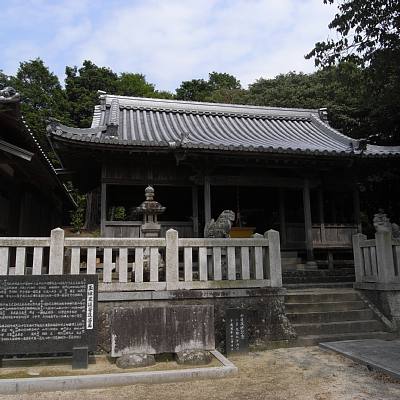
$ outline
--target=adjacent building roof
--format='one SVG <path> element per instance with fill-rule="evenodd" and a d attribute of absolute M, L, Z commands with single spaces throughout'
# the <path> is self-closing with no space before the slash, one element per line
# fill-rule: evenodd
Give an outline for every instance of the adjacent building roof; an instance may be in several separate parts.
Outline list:
<path fill-rule="evenodd" d="M 59 190 L 60 196 L 65 199 L 68 206 L 75 205 L 74 201 L 64 184 L 59 180 L 55 168 L 32 131 L 27 124 L 21 112 L 20 105 L 20 95 L 10 86 L 0 90 L 0 152 L 1 152 L 30 164 L 22 163 L 21 167 L 26 169 L 31 175 L 33 180 L 36 180 L 38 174 L 42 175 L 46 178 L 46 182 L 52 182 Z M 47 190 L 52 191 L 55 186 L 49 186 Z M 44 192 L 47 189 L 43 188 Z"/>
<path fill-rule="evenodd" d="M 281 108 L 209 103 L 117 96 L 101 93 L 100 104 L 95 107 L 91 128 L 84 129 L 72 128 L 53 121 L 48 128 L 52 136 L 74 141 L 125 146 L 158 147 L 174 147 L 211 150 L 251 152 L 296 153 L 342 155 L 361 154 L 369 156 L 400 155 L 400 147 L 373 146 L 346 136 L 329 126 L 326 116 L 326 110 Z"/>

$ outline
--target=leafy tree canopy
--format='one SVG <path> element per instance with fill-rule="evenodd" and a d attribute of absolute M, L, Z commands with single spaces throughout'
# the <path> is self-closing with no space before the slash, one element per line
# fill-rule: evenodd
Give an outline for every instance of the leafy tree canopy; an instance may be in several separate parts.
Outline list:
<path fill-rule="evenodd" d="M 337 60 L 341 60 L 345 59 L 359 62 L 363 64 L 368 63 L 375 58 L 378 52 L 394 51 L 398 52 L 400 45 L 400 6 L 398 0 L 343 0 L 337 3 L 339 11 L 329 25 L 329 28 L 336 30 L 338 34 L 338 38 L 316 43 L 314 48 L 305 58 L 310 58 L 314 57 L 316 65 L 320 65 L 324 66 L 334 64 Z M 333 4 L 336 0 L 323 0 L 325 4 Z"/>
<path fill-rule="evenodd" d="M 69 102 L 69 110 L 71 119 L 76 126 L 81 127 L 87 127 L 91 124 L 93 109 L 98 102 L 98 95 L 97 91 L 100 90 L 110 93 L 116 93 L 118 76 L 111 69 L 103 67 L 99 67 L 90 61 L 85 60 L 82 67 L 78 69 L 76 66 L 72 67 L 67 66 L 65 72 L 66 76 L 65 83 L 65 89 L 67 98 Z"/>
<path fill-rule="evenodd" d="M 336 30 L 339 38 L 316 43 L 314 48 L 305 58 L 314 58 L 316 66 L 328 67 L 343 61 L 350 61 L 361 66 L 363 70 L 363 79 L 365 88 L 363 92 L 364 98 L 360 99 L 366 112 L 365 119 L 366 136 L 369 136 L 370 141 L 381 144 L 400 144 L 400 6 L 398 0 L 343 0 L 338 3 L 338 12 L 328 27 Z M 332 4 L 336 0 L 324 0 L 323 2 Z M 349 82 L 352 87 L 353 82 Z"/>
<path fill-rule="evenodd" d="M 330 67 L 312 74 L 308 74 L 291 72 L 287 74 L 281 74 L 272 79 L 261 78 L 249 87 L 248 102 L 256 105 L 282 107 L 311 108 L 317 109 L 323 107 L 328 107 L 330 123 L 336 128 L 354 137 L 364 137 L 366 127 L 364 122 L 367 112 L 363 103 L 365 88 L 363 78 L 363 71 L 353 63 L 342 63 L 337 66 Z"/>
<path fill-rule="evenodd" d="M 188 81 L 183 81 L 180 86 L 176 91 L 176 98 L 182 100 L 193 101 L 216 102 L 222 101 L 225 102 L 232 102 L 228 100 L 232 100 L 237 99 L 240 95 L 241 88 L 240 81 L 233 76 L 227 73 L 211 72 L 209 76 L 208 80 L 200 79 L 195 79 Z"/>
<path fill-rule="evenodd" d="M 28 124 L 40 141 L 44 148 L 47 148 L 47 142 L 45 138 L 46 126 L 46 121 L 51 117 L 57 118 L 65 123 L 69 123 L 67 108 L 67 101 L 64 92 L 56 75 L 50 72 L 41 59 L 36 59 L 25 62 L 21 62 L 19 68 L 15 77 L 6 77 L 3 73 L 0 80 L 5 80 L 5 84 L 13 86 L 21 95 L 21 109 Z"/>

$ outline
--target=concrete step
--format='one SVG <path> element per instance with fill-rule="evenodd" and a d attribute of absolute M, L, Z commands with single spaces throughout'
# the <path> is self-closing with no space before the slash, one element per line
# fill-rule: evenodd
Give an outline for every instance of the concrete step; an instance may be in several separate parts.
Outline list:
<path fill-rule="evenodd" d="M 298 346 L 313 346 L 323 342 L 328 342 L 350 340 L 373 339 L 392 340 L 396 338 L 396 335 L 392 333 L 381 331 L 375 332 L 362 332 L 354 333 L 356 332 L 337 334 L 311 335 L 299 336 L 296 340 L 291 342 L 289 345 L 293 347 Z"/>
<path fill-rule="evenodd" d="M 294 329 L 299 336 L 312 335 L 336 334 L 349 333 L 371 332 L 380 331 L 384 329 L 384 328 L 381 322 L 374 319 L 372 320 L 350 321 L 345 321 L 322 323 L 315 323 L 293 324 Z"/>
<path fill-rule="evenodd" d="M 303 303 L 285 303 L 286 312 L 291 313 L 321 312 L 340 311 L 361 310 L 367 308 L 363 301 L 346 301 L 342 302 L 331 302 L 311 303 L 307 302 Z"/>
<path fill-rule="evenodd" d="M 322 323 L 335 322 L 346 321 L 369 320 L 374 320 L 374 314 L 372 310 L 368 309 L 357 310 L 341 311 L 301 313 L 288 313 L 286 314 L 289 320 L 292 324 L 317 323 Z"/>
<path fill-rule="evenodd" d="M 360 297 L 355 291 L 351 290 L 349 291 L 339 290 L 337 291 L 323 291 L 301 292 L 296 291 L 292 292 L 288 292 L 285 297 L 285 304 L 294 303 L 320 303 L 339 302 L 360 301 Z"/>

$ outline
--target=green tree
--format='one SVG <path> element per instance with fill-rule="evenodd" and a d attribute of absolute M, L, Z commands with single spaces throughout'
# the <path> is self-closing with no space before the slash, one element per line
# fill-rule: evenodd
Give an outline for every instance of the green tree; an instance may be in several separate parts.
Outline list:
<path fill-rule="evenodd" d="M 155 89 L 155 85 L 146 81 L 145 75 L 136 73 L 125 73 L 120 74 L 117 80 L 116 94 L 126 96 L 161 98 L 166 98 L 168 99 L 173 98 L 173 94 L 165 91 L 158 91 Z"/>
<path fill-rule="evenodd" d="M 5 75 L 1 69 L 0 72 L 0 87 L 4 87 L 8 85 L 10 80 L 9 76 Z"/>
<path fill-rule="evenodd" d="M 330 123 L 336 128 L 353 137 L 364 137 L 368 114 L 364 103 L 365 93 L 365 79 L 363 70 L 355 64 L 347 62 L 309 74 L 291 72 L 287 74 L 281 74 L 272 79 L 261 78 L 249 87 L 248 102 L 256 105 L 265 106 L 307 108 L 316 109 L 327 106 Z"/>
<path fill-rule="evenodd" d="M 240 81 L 230 74 L 225 73 L 211 72 L 209 76 L 208 80 L 200 79 L 195 79 L 188 81 L 183 81 L 178 89 L 176 89 L 176 98 L 182 100 L 206 102 L 217 102 L 221 101 L 226 102 L 237 102 L 243 93 L 242 94 Z"/>
<path fill-rule="evenodd" d="M 21 62 L 19 68 L 15 77 L 9 77 L 7 84 L 13 86 L 21 95 L 21 106 L 22 112 L 29 126 L 41 143 L 44 148 L 47 148 L 47 140 L 45 139 L 46 127 L 46 121 L 51 117 L 57 118 L 65 123 L 69 122 L 67 110 L 67 103 L 65 95 L 57 76 L 49 71 L 41 59 L 36 59 L 25 62 Z"/>
<path fill-rule="evenodd" d="M 180 100 L 193 101 L 205 101 L 206 97 L 210 94 L 210 88 L 208 82 L 202 79 L 195 79 L 188 81 L 183 81 L 180 86 L 180 87 L 176 89 L 176 98 Z"/>
<path fill-rule="evenodd" d="M 212 91 L 224 89 L 228 90 L 232 90 L 241 89 L 241 85 L 239 80 L 232 75 L 231 75 L 227 73 L 221 73 L 213 72 L 209 74 L 208 84 L 210 88 Z"/>
<path fill-rule="evenodd" d="M 146 97 L 155 92 L 155 86 L 152 84 L 147 82 L 144 75 L 136 73 L 122 73 L 118 78 L 116 88 L 117 94 L 127 96 Z"/>
<path fill-rule="evenodd" d="M 305 58 L 314 58 L 316 65 L 324 67 L 335 65 L 336 63 L 350 60 L 362 66 L 365 85 L 363 104 L 366 111 L 365 120 L 367 121 L 365 133 L 371 141 L 381 144 L 400 144 L 400 9 L 398 0 L 344 0 L 338 3 L 338 12 L 328 27 L 337 31 L 337 39 L 332 39 L 316 43 L 314 48 Z M 336 0 L 324 0 L 323 2 L 332 4 Z"/>
<path fill-rule="evenodd" d="M 329 39 L 325 41 L 316 43 L 314 49 L 305 58 L 314 58 L 316 65 L 332 65 L 338 60 L 348 60 L 357 61 L 363 64 L 371 62 L 380 52 L 388 54 L 392 51 L 398 52 L 400 45 L 400 6 L 398 0 L 345 0 L 338 2 L 338 12 L 329 25 L 329 28 L 336 30 L 338 35 L 337 39 Z M 333 4 L 336 0 L 323 0 L 325 4 Z"/>
<path fill-rule="evenodd" d="M 82 67 L 78 69 L 77 66 L 71 67 L 66 67 L 66 74 L 65 85 L 66 95 L 69 102 L 69 109 L 70 117 L 74 124 L 79 127 L 87 127 L 91 124 L 94 106 L 98 103 L 98 89 L 110 93 L 116 93 L 118 77 L 111 69 L 103 67 L 99 67 L 90 61 L 85 60 Z"/>

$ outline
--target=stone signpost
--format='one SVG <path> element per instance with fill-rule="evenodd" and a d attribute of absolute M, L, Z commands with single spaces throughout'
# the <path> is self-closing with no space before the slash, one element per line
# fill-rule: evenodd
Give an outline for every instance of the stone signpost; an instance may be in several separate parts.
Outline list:
<path fill-rule="evenodd" d="M 28 275 L 24 276 L 0 276 L 0 359 L 3 355 L 18 354 L 35 354 L 69 352 L 73 353 L 72 368 L 87 368 L 88 360 L 88 351 L 96 351 L 97 313 L 97 275 Z"/>
<path fill-rule="evenodd" d="M 226 324 L 226 352 L 228 355 L 232 353 L 243 353 L 248 352 L 249 343 L 248 336 L 248 330 L 247 321 L 246 310 L 240 309 L 228 309 L 225 316 Z"/>

